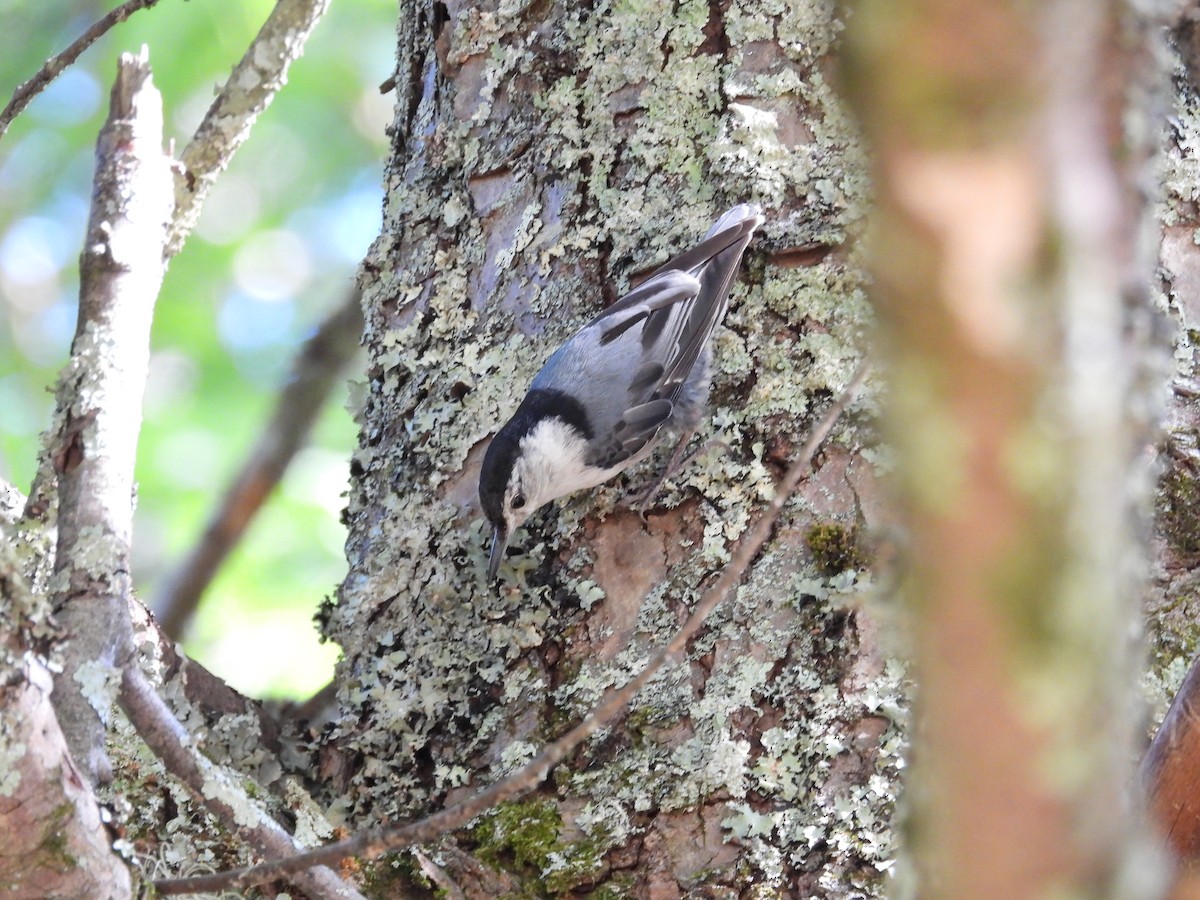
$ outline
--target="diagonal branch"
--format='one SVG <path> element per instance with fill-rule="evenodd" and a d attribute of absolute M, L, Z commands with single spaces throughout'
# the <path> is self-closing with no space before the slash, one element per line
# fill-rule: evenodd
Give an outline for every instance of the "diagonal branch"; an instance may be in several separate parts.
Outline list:
<path fill-rule="evenodd" d="M 613 721 L 663 667 L 681 661 L 688 643 L 714 609 L 738 586 L 751 562 L 763 548 L 788 498 L 809 470 L 814 455 L 865 381 L 869 364 L 863 363 L 814 429 L 810 437 L 750 532 L 742 538 L 723 573 L 705 594 L 675 636 L 651 658 L 640 673 L 620 688 L 611 691 L 589 716 L 515 773 L 466 799 L 435 814 L 408 825 L 370 829 L 353 837 L 286 860 L 197 877 L 156 881 L 155 888 L 163 895 L 182 894 L 245 888 L 318 863 L 330 864 L 349 856 L 375 857 L 389 850 L 427 842 L 456 829 L 493 806 L 526 793 L 542 782 L 553 768 L 598 730 Z"/>
<path fill-rule="evenodd" d="M 330 394 L 359 345 L 363 322 L 358 289 L 351 289 L 340 306 L 327 317 L 304 345 L 293 363 L 289 379 L 277 401 L 273 416 L 263 429 L 257 443 L 209 521 L 203 536 L 180 566 L 168 576 L 154 604 L 162 629 L 174 639 L 178 639 L 219 567 L 245 531 L 305 441 Z"/>
<path fill-rule="evenodd" d="M 17 88 L 9 102 L 0 113 L 0 138 L 4 135 L 11 124 L 36 96 L 48 86 L 65 68 L 71 64 L 89 47 L 110 30 L 139 10 L 155 6 L 160 0 L 127 0 L 89 27 L 83 34 L 64 50 L 48 60 L 36 74 Z"/>
<path fill-rule="evenodd" d="M 176 209 L 167 244 L 166 257 L 170 258 L 178 252 L 198 219 L 204 200 L 216 179 L 245 140 L 258 117 L 271 103 L 275 95 L 286 83 L 289 67 L 302 53 L 308 38 L 329 4 L 329 0 L 278 0 L 273 10 L 222 88 L 190 142 L 180 156 L 180 167 L 176 179 Z"/>

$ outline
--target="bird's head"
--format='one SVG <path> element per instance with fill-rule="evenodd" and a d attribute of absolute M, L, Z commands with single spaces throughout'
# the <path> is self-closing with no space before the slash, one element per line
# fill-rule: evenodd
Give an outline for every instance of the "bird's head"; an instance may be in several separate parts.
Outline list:
<path fill-rule="evenodd" d="M 530 423 L 516 417 L 497 433 L 485 455 L 481 469 L 479 487 L 481 505 L 494 530 L 488 565 L 488 581 L 494 580 L 510 537 L 532 513 L 556 498 L 596 483 L 591 476 L 592 470 L 584 462 L 586 439 L 576 428 L 557 417 L 549 416 Z"/>
<path fill-rule="evenodd" d="M 521 445 L 502 429 L 493 440 L 484 458 L 480 476 L 480 499 L 485 514 L 493 527 L 493 533 L 487 575 L 488 582 L 495 579 L 510 536 L 525 520 L 534 509 L 522 481 L 523 466 L 517 464 Z"/>

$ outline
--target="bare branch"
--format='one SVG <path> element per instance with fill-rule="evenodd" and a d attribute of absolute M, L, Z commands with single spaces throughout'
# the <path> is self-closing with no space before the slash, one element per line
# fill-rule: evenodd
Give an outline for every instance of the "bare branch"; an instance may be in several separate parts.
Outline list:
<path fill-rule="evenodd" d="M 172 204 L 172 179 L 169 161 L 162 151 L 162 102 L 152 83 L 145 49 L 140 57 L 122 55 L 108 120 L 99 137 L 93 205 L 81 265 L 80 315 L 71 360 L 60 379 L 58 409 L 62 420 L 53 457 L 59 485 L 56 609 L 69 639 L 53 698 L 72 756 L 93 782 L 107 776 L 102 713 L 114 689 L 140 735 L 170 770 L 196 792 L 223 823 L 268 858 L 297 852 L 292 839 L 193 745 L 192 740 L 136 667 L 128 605 L 131 597 L 129 559 L 132 528 L 133 466 L 148 364 L 151 315 L 164 268 L 163 248 Z M 317 898 L 360 897 L 331 871 L 316 869 L 294 877 L 307 893 Z"/>
<path fill-rule="evenodd" d="M 162 106 L 144 47 L 140 56 L 121 56 L 108 118 L 99 135 L 92 204 L 80 267 L 80 304 L 71 358 L 60 376 L 57 393 L 56 442 L 50 454 L 58 480 L 58 530 L 53 604 L 68 639 L 62 654 L 63 670 L 55 679 L 54 704 L 73 757 L 91 784 L 108 778 L 111 770 L 103 747 L 105 728 L 101 712 L 111 701 L 118 665 L 132 654 L 126 598 L 130 593 L 129 547 L 132 530 L 133 470 L 148 365 L 150 324 L 163 273 L 162 249 L 172 206 L 172 181 L 169 161 L 162 149 Z"/>
<path fill-rule="evenodd" d="M 177 253 L 198 219 L 204 201 L 212 185 L 247 137 L 258 116 L 269 106 L 277 92 L 285 85 L 290 64 L 301 55 L 309 35 L 327 8 L 330 0 L 278 0 L 263 26 L 233 71 L 180 158 L 181 167 L 176 177 L 176 209 L 166 249 L 167 259 Z"/>
<path fill-rule="evenodd" d="M 293 855 L 301 850 L 287 832 L 250 798 L 240 784 L 210 759 L 163 700 L 135 664 L 124 670 L 119 700 L 127 716 L 149 748 L 162 760 L 167 770 L 195 793 L 201 803 L 228 829 L 259 854 L 268 858 Z M 198 664 L 177 654 L 147 612 L 139 606 L 134 611 L 139 644 L 158 642 L 165 670 L 174 670 L 184 696 L 207 718 L 217 709 L 242 715 L 252 713 L 258 716 L 263 744 L 277 751 L 277 727 L 257 704 L 244 698 Z M 357 898 L 361 895 L 328 868 L 315 866 L 288 879 L 313 898 Z"/>
<path fill-rule="evenodd" d="M 142 660 L 153 659 L 157 661 L 154 683 L 160 694 L 172 698 L 172 706 L 183 719 L 189 722 L 193 734 L 207 725 L 210 730 L 205 742 L 205 752 L 212 758 L 226 758 L 218 755 L 225 749 L 214 745 L 214 740 L 220 741 L 212 729 L 226 716 L 236 716 L 240 719 L 239 739 L 244 739 L 247 730 L 252 730 L 257 748 L 278 755 L 281 750 L 279 719 L 259 701 L 246 697 L 199 663 L 184 654 L 181 647 L 166 635 L 145 606 L 136 602 L 130 604 L 134 638 Z M 236 760 L 230 759 L 238 769 Z"/>
<path fill-rule="evenodd" d="M 238 889 L 276 878 L 317 863 L 332 863 L 349 856 L 373 858 L 389 850 L 427 842 L 458 828 L 495 805 L 527 793 L 543 781 L 552 769 L 593 734 L 614 720 L 645 685 L 665 666 L 682 660 L 687 643 L 700 628 L 708 615 L 732 592 L 766 542 L 787 499 L 810 468 L 812 457 L 864 383 L 869 365 L 864 363 L 815 427 L 812 434 L 752 529 L 742 538 L 724 571 L 704 596 L 675 636 L 650 659 L 642 671 L 621 688 L 612 690 L 586 719 L 545 748 L 536 758 L 511 775 L 468 798 L 426 818 L 406 825 L 371 829 L 349 838 L 287 860 L 191 878 L 156 881 L 155 888 L 164 895 Z"/>
<path fill-rule="evenodd" d="M 0 138 L 4 135 L 11 124 L 36 96 L 48 86 L 65 68 L 71 64 L 92 44 L 114 27 L 127 19 L 135 12 L 156 5 L 160 0 L 126 0 L 126 2 L 112 10 L 87 29 L 80 37 L 60 53 L 49 59 L 35 75 L 17 88 L 9 102 L 0 113 Z"/>
<path fill-rule="evenodd" d="M 275 410 L 245 463 L 211 517 L 202 537 L 182 564 L 166 580 L 154 604 L 162 629 L 173 638 L 179 638 L 199 603 L 202 594 L 233 547 L 238 542 L 308 436 L 331 391 L 341 382 L 339 377 L 358 348 L 363 325 L 359 290 L 352 288 L 340 306 L 327 317 L 297 355 L 287 383 L 276 404 Z"/>

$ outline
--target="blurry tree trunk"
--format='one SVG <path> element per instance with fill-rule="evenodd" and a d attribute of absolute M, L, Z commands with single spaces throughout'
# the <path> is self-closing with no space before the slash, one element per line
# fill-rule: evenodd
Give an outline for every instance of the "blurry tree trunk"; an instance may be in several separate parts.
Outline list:
<path fill-rule="evenodd" d="M 1200 166 L 1194 149 L 1200 139 L 1200 33 L 1200 10 L 1190 3 L 1179 7 L 1171 32 L 1173 49 L 1177 51 L 1172 114 L 1165 134 L 1160 272 L 1171 318 L 1175 325 L 1175 376 L 1168 399 L 1165 434 L 1158 457 L 1161 468 L 1156 499 L 1156 526 L 1153 538 L 1153 578 L 1145 609 L 1151 653 L 1146 681 L 1156 704 L 1155 723 L 1166 711 L 1166 703 L 1178 691 L 1141 767 L 1152 813 L 1169 845 L 1185 867 L 1195 872 L 1200 862 L 1200 805 L 1197 801 L 1197 764 L 1200 759 L 1200 720 L 1196 715 L 1200 675 L 1200 592 L 1196 591 L 1200 572 L 1200 385 L 1197 346 L 1200 336 L 1200 250 L 1194 238 L 1200 225 L 1200 211 L 1195 202 Z"/>
<path fill-rule="evenodd" d="M 779 475 L 814 418 L 856 367 L 870 318 L 852 240 L 864 210 L 856 141 L 827 83 L 839 23 L 832 2 L 596 6 L 405 3 L 401 11 L 396 115 L 384 230 L 363 267 L 369 385 L 348 519 L 351 570 L 325 628 L 346 650 L 339 672 L 341 721 L 321 757 L 335 789 L 346 788 L 354 824 L 418 815 L 502 775 L 583 716 L 606 686 L 624 682 L 675 629 Z M 592 741 L 530 798 L 508 805 L 440 848 L 434 859 L 453 879 L 487 897 L 521 884 L 554 892 L 606 886 L 649 897 L 756 884 L 810 896 L 878 893 L 893 852 L 889 830 L 900 762 L 901 669 L 886 664 L 876 625 L 860 608 L 867 580 L 861 532 L 879 521 L 868 399 L 841 425 L 735 603 L 719 611 L 682 666 L 661 675 L 622 723 Z M 707 454 L 669 488 L 645 524 L 620 501 L 653 473 L 644 465 L 602 489 L 558 503 L 519 533 L 499 591 L 483 583 L 487 536 L 475 503 L 478 466 L 488 438 L 519 401 L 541 362 L 558 343 L 666 257 L 698 240 L 718 213 L 739 200 L 763 203 L 768 225 L 751 250 L 724 329 L 717 334 L 713 421 L 730 452 Z"/>
<path fill-rule="evenodd" d="M 912 543 L 912 595 L 921 714 L 911 835 L 928 896 L 990 898 L 1049 895 L 1132 896 L 1126 875 L 1139 812 L 1127 796 L 1137 680 L 1131 647 L 1141 556 L 1134 510 L 1145 489 L 1145 469 L 1135 463 L 1151 436 L 1146 410 L 1156 410 L 1145 342 L 1152 260 L 1146 255 L 1147 199 L 1141 192 L 1159 111 L 1143 92 L 1154 63 L 1149 28 L 1122 4 L 1064 0 L 1044 4 L 883 0 L 861 4 L 847 45 L 852 94 L 873 148 L 879 211 L 872 255 L 895 389 L 890 416 Z M 1143 865 L 1138 895 L 1151 895 L 1156 873 Z"/>

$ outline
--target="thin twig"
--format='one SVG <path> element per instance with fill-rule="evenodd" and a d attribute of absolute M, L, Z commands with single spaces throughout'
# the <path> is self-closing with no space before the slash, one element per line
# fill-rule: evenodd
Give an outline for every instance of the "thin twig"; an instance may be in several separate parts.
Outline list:
<path fill-rule="evenodd" d="M 157 881 L 154 886 L 161 894 L 168 895 L 246 888 L 317 863 L 329 864 L 350 856 L 373 858 L 389 850 L 427 842 L 456 829 L 497 804 L 521 796 L 539 785 L 554 767 L 592 735 L 615 719 L 640 691 L 664 666 L 681 661 L 687 644 L 713 610 L 732 592 L 768 539 L 788 497 L 809 470 L 814 455 L 866 379 L 868 364 L 864 362 L 819 422 L 751 531 L 741 539 L 727 566 L 673 638 L 651 658 L 641 672 L 619 689 L 611 690 L 589 716 L 562 737 L 547 746 L 534 760 L 504 779 L 462 801 L 414 823 L 370 829 L 351 838 L 285 860 L 203 876 Z"/>
<path fill-rule="evenodd" d="M 203 535 L 180 566 L 167 577 L 153 605 L 163 631 L 178 640 L 199 603 L 202 594 L 303 445 L 334 387 L 341 383 L 339 377 L 359 347 L 363 321 L 358 289 L 351 289 L 340 306 L 324 320 L 294 360 L 288 381 L 280 395 L 270 421 L 264 426 L 257 443 L 211 517 Z"/>
<path fill-rule="evenodd" d="M 114 27 L 127 19 L 135 12 L 156 5 L 160 0 L 128 0 L 108 13 L 92 25 L 75 41 L 64 50 L 48 60 L 36 74 L 17 88 L 9 102 L 0 113 L 0 138 L 4 135 L 13 121 L 41 91 L 45 89 L 65 68 L 71 64 L 92 44 Z"/>
<path fill-rule="evenodd" d="M 128 609 L 134 461 L 149 359 L 150 325 L 163 273 L 162 249 L 172 205 L 171 165 L 162 148 L 162 106 L 144 47 L 140 56 L 122 55 L 112 90 L 109 115 L 98 137 L 92 202 L 80 265 L 80 301 L 71 357 L 58 379 L 53 443 L 50 456 L 56 475 L 58 504 L 54 607 L 68 639 L 61 652 L 62 672 L 56 677 L 53 701 L 71 753 L 91 784 L 107 780 L 111 772 L 104 748 L 105 724 L 89 698 L 131 651 Z M 81 686 L 84 680 L 92 684 L 88 695 Z"/>
<path fill-rule="evenodd" d="M 178 252 L 197 221 L 210 188 L 246 138 L 258 117 L 271 103 L 275 95 L 286 83 L 288 68 L 301 54 L 313 28 L 327 9 L 330 0 L 277 0 L 275 7 L 222 88 L 191 140 L 180 156 L 180 166 L 176 176 L 176 209 L 167 244 L 166 255 L 168 259 Z"/>

